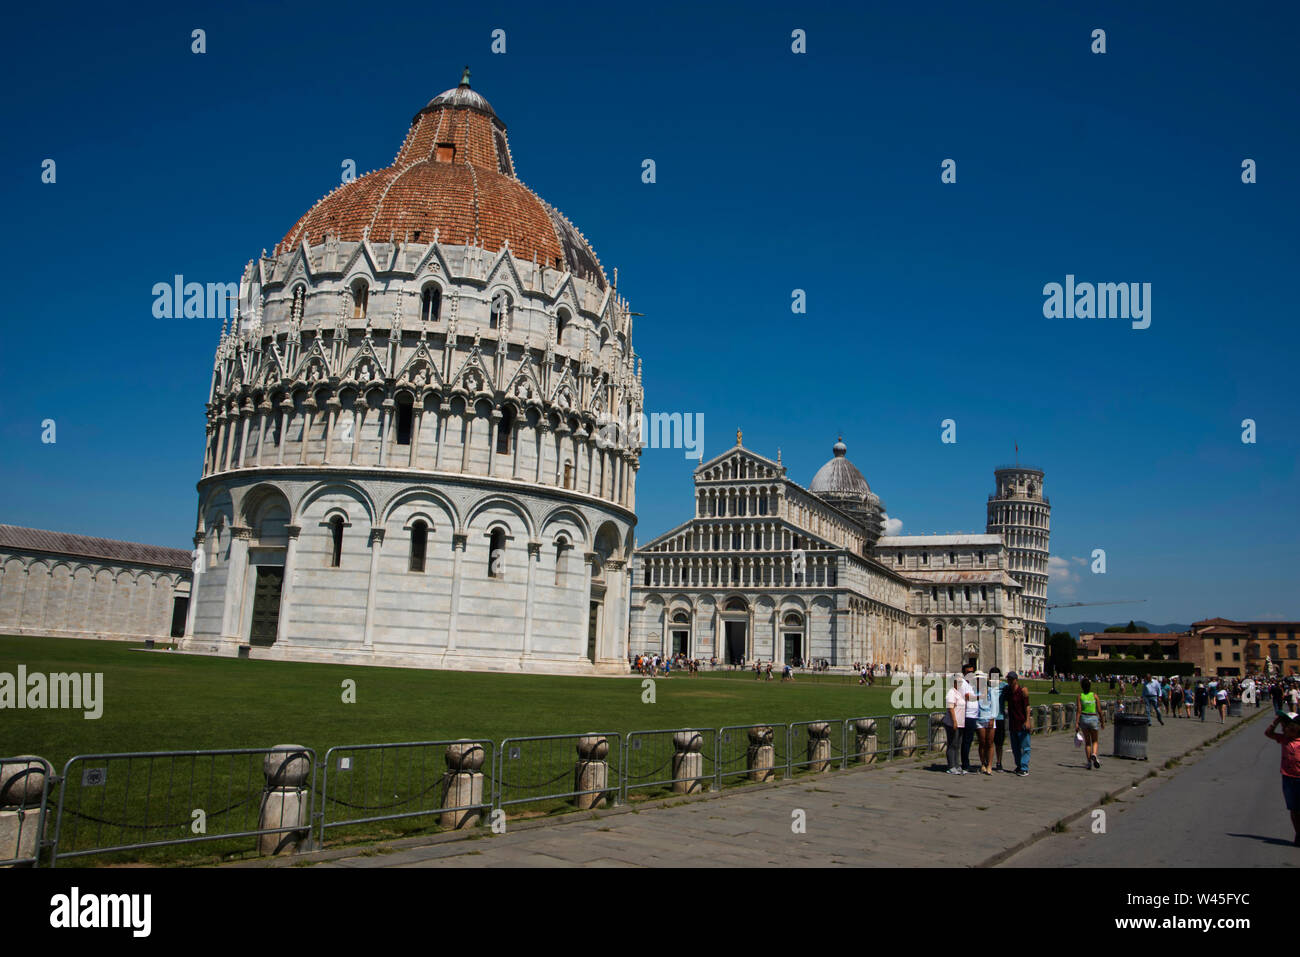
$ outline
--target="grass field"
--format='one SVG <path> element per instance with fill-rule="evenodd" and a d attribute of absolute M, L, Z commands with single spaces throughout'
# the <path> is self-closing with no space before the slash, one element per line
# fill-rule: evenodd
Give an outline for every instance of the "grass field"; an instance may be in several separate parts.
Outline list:
<path fill-rule="evenodd" d="M 656 681 L 654 703 L 644 703 L 641 679 L 516 675 L 244 660 L 157 652 L 120 642 L 0 636 L 0 671 L 14 673 L 20 663 L 31 672 L 103 672 L 103 717 L 90 721 L 74 710 L 6 710 L 0 718 L 0 755 L 39 754 L 60 769 L 71 755 L 115 752 L 260 748 L 287 743 L 313 748 L 320 760 L 331 746 L 472 738 L 500 743 L 505 737 L 764 724 L 890 714 L 891 687 L 878 680 L 876 687 L 860 687 L 852 676 L 801 676 L 794 683 L 757 682 L 745 672 L 676 675 Z M 192 803 L 233 816 L 248 813 L 249 795 L 261 795 L 261 759 L 257 756 L 231 756 L 202 763 L 122 762 L 110 772 L 107 786 L 85 787 L 68 776 L 83 830 L 63 834 L 63 844 L 80 838 L 87 847 L 114 844 L 102 832 L 108 823 L 125 823 L 156 839 L 185 832 Z M 397 803 L 420 801 L 443 770 L 442 748 L 356 753 L 355 775 L 346 782 L 363 797 L 346 806 L 371 807 L 380 791 Z M 539 781 L 572 773 L 574 741 L 528 744 L 520 768 L 531 760 Z M 194 861 L 242 853 L 203 845 L 127 854 L 127 859 Z M 360 826 L 338 833 L 340 838 L 371 839 L 430 827 L 429 817 L 391 824 Z M 645 751 L 635 754 L 648 779 L 671 758 L 671 741 L 661 736 L 644 739 Z M 531 814 L 556 812 L 561 802 L 542 802 L 513 812 Z M 1074 687 L 1054 700 L 1030 683 L 1034 703 L 1072 698 Z M 343 703 L 343 683 L 355 681 L 355 703 Z M 150 809 L 139 808 L 141 791 L 150 795 Z M 662 793 L 648 787 L 639 797 Z"/>

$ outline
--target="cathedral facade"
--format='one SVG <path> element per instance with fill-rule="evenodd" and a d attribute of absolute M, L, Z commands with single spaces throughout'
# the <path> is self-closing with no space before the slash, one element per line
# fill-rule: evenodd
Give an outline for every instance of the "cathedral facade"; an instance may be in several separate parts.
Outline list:
<path fill-rule="evenodd" d="M 850 461 L 842 441 L 806 489 L 787 477 L 784 465 L 743 448 L 739 432 L 735 447 L 696 468 L 693 517 L 635 551 L 630 630 L 632 652 L 685 656 L 731 664 L 827 662 L 837 668 L 865 664 L 953 672 L 968 662 L 979 668 L 1024 669 L 1033 662 L 1026 649 L 1024 585 L 1010 573 L 1011 550 L 1001 534 L 884 536 L 884 505 Z"/>
<path fill-rule="evenodd" d="M 638 420 L 642 409 L 641 369 L 632 347 L 632 313 L 581 232 L 518 179 L 503 123 L 487 101 L 470 87 L 467 71 L 459 86 L 436 97 L 416 114 L 392 165 L 342 185 L 308 210 L 275 248 L 247 266 L 240 284 L 239 317 L 218 344 L 207 408 L 207 436 L 195 534 L 194 582 L 184 645 L 225 654 L 251 644 L 259 657 L 474 669 L 590 673 L 625 671 L 631 550 L 639 450 L 635 436 L 606 424 Z"/>

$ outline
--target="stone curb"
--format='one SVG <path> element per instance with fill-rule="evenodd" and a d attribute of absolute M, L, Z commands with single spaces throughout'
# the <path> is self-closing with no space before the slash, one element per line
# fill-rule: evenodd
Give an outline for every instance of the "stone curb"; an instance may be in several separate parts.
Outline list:
<path fill-rule="evenodd" d="M 1090 803 L 1083 808 L 1059 818 L 1053 825 L 1040 829 L 1016 844 L 1003 850 L 972 866 L 978 868 L 990 868 L 1004 862 L 1037 842 L 1054 834 L 1059 833 L 1057 829 L 1068 825 L 1090 813 L 1097 806 L 1117 798 L 1150 779 L 1149 773 L 1134 779 L 1130 783 L 1102 795 L 1099 801 Z M 1258 718 L 1258 714 L 1243 719 L 1235 726 L 1225 729 L 1218 734 L 1190 747 L 1181 753 L 1166 759 L 1181 761 L 1196 750 L 1214 745 L 1245 727 Z M 1259 708 L 1261 714 L 1270 712 Z M 1111 760 L 1125 760 L 1119 757 Z"/>

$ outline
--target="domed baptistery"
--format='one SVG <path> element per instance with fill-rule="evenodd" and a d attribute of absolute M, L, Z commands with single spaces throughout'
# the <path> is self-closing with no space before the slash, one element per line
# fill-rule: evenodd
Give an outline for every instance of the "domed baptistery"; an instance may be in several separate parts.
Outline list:
<path fill-rule="evenodd" d="M 453 668 L 584 673 L 625 670 L 627 607 L 639 437 L 642 389 L 629 308 L 580 231 L 518 179 L 504 126 L 487 100 L 470 88 L 468 71 L 458 87 L 436 97 L 416 114 L 392 166 L 343 185 L 312 206 L 270 254 L 250 263 L 241 277 L 238 320 L 220 337 L 212 380 L 195 544 L 195 591 L 186 632 L 188 647 L 230 653 L 248 643 L 256 656 Z"/>

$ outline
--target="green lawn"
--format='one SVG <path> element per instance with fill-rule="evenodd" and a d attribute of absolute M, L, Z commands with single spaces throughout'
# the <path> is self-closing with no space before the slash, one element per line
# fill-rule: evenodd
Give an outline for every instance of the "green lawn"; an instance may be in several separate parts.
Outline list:
<path fill-rule="evenodd" d="M 331 746 L 470 738 L 499 744 L 504 737 L 746 725 L 890 714 L 891 687 L 882 681 L 867 689 L 848 676 L 801 676 L 793 683 L 757 681 L 744 672 L 673 676 L 657 680 L 655 703 L 644 703 L 641 679 L 531 676 L 243 660 L 146 651 L 120 642 L 1 636 L 0 671 L 104 673 L 103 717 L 87 721 L 79 710 L 13 710 L 0 717 L 0 755 L 38 753 L 60 768 L 71 755 L 115 752 L 255 748 L 291 743 L 315 749 L 320 761 Z M 192 804 L 213 816 L 210 834 L 253 828 L 262 781 L 259 757 L 234 756 L 218 759 L 84 763 L 70 773 L 67 806 L 78 812 L 61 837 L 61 846 L 94 847 L 187 835 Z M 438 806 L 433 787 L 444 769 L 441 748 L 355 752 L 348 774 L 331 769 L 331 810 L 355 816 Z M 540 799 L 572 786 L 574 741 L 523 744 L 518 759 L 503 768 L 503 795 L 522 800 L 509 813 L 552 813 L 564 803 Z M 628 756 L 638 781 L 659 781 L 673 752 L 668 736 L 651 736 Z M 130 859 L 192 861 L 202 847 L 213 857 L 245 852 L 250 840 L 131 854 Z M 380 837 L 431 826 L 428 815 L 393 824 L 358 826 L 329 836 L 352 839 Z M 724 742 L 724 768 L 743 767 L 744 731 Z M 106 784 L 84 786 L 80 772 L 90 766 L 107 768 Z M 343 703 L 344 680 L 356 682 L 356 703 Z M 712 774 L 713 737 L 707 737 L 705 774 Z M 637 800 L 661 795 L 663 787 L 636 790 Z M 793 752 L 801 758 L 806 734 L 801 728 Z M 114 826 L 134 829 L 134 836 L 114 838 Z M 1031 686 L 1035 704 L 1051 700 Z M 786 745 L 778 739 L 778 763 Z"/>

